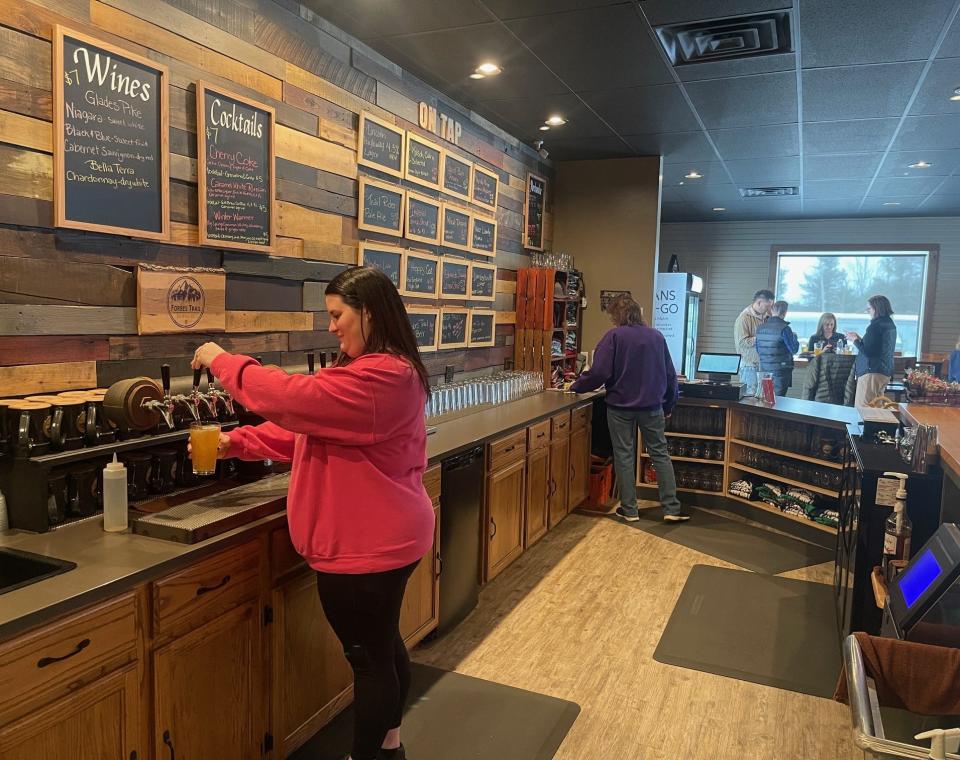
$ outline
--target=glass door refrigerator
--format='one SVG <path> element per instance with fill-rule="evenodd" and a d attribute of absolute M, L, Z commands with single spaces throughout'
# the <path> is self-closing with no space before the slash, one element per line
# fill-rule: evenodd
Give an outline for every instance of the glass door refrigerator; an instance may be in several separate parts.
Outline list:
<path fill-rule="evenodd" d="M 699 276 L 688 273 L 666 272 L 657 275 L 654 297 L 654 315 L 653 326 L 664 335 L 677 373 L 692 378 L 695 372 L 699 321 L 700 301 L 703 289 L 703 280 Z"/>

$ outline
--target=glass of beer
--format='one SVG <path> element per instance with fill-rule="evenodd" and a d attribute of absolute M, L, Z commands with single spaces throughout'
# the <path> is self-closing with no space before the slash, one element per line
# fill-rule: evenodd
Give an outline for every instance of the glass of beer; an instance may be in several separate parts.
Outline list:
<path fill-rule="evenodd" d="M 190 424 L 189 436 L 191 451 L 192 466 L 194 475 L 213 475 L 216 469 L 217 456 L 221 427 L 219 423 L 213 422 L 207 422 L 199 423 L 195 422 Z"/>
<path fill-rule="evenodd" d="M 814 345 L 814 355 L 817 356 L 821 355 L 824 351 L 825 343 L 824 341 L 817 341 Z"/>

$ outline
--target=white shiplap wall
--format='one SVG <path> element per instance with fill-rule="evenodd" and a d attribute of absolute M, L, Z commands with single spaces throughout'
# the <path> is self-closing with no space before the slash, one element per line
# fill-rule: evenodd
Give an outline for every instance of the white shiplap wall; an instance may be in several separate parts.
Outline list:
<path fill-rule="evenodd" d="M 659 260 L 663 270 L 674 253 L 679 257 L 681 270 L 701 275 L 705 281 L 705 296 L 698 351 L 733 351 L 733 324 L 737 314 L 748 304 L 754 291 L 770 285 L 770 246 L 850 244 L 858 245 L 889 244 L 940 245 L 940 254 L 928 351 L 945 352 L 953 349 L 960 334 L 960 217 L 934 217 L 930 218 L 800 220 L 788 221 L 748 222 L 668 223 L 662 225 Z"/>

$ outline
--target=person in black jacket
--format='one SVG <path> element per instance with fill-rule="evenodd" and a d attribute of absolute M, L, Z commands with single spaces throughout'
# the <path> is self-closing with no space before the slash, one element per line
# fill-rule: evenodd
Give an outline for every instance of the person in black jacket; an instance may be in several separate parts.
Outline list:
<path fill-rule="evenodd" d="M 847 338 L 853 341 L 859 352 L 854 366 L 857 382 L 854 407 L 867 406 L 877 397 L 882 395 L 893 374 L 894 358 L 897 334 L 897 329 L 890 315 L 894 313 L 888 297 L 881 295 L 874 295 L 868 301 L 867 312 L 872 318 L 863 337 L 853 331 L 846 332 Z"/>
<path fill-rule="evenodd" d="M 771 316 L 757 328 L 756 339 L 756 348 L 760 358 L 761 371 L 773 373 L 775 395 L 785 396 L 792 383 L 792 373 L 794 365 L 794 356 L 799 350 L 799 340 L 784 318 L 787 314 L 788 304 L 784 301 L 776 301 L 771 307 Z"/>

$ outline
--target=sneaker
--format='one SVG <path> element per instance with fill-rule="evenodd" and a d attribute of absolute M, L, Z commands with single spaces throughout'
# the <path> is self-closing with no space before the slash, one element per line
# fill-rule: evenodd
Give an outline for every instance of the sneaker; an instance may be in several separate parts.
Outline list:
<path fill-rule="evenodd" d="M 623 519 L 629 522 L 639 521 L 639 515 L 637 510 L 629 511 L 621 506 L 616 508 L 616 514 Z"/>
<path fill-rule="evenodd" d="M 692 516 L 682 511 L 676 514 L 666 514 L 662 517 L 664 522 L 671 522 L 676 523 L 689 521 Z"/>

